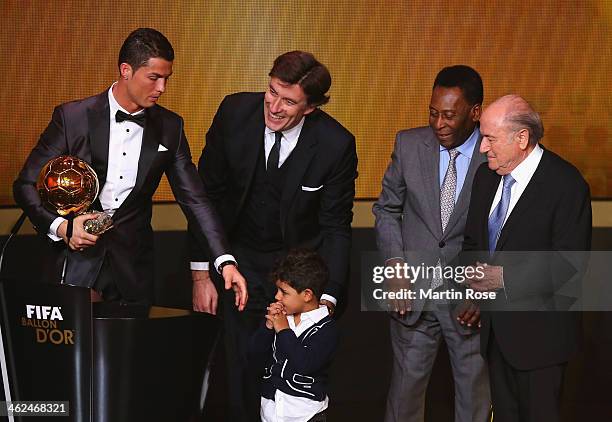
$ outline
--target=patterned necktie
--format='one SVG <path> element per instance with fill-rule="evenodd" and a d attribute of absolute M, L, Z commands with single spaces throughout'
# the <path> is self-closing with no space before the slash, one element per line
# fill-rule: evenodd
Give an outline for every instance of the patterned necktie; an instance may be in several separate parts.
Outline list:
<path fill-rule="evenodd" d="M 440 198 L 440 207 L 442 231 L 444 232 L 454 208 L 457 182 L 456 159 L 460 152 L 455 149 L 453 149 L 448 151 L 450 156 L 450 160 L 448 166 L 441 189 Z"/>
<path fill-rule="evenodd" d="M 269 154 L 266 168 L 269 173 L 272 169 L 277 170 L 279 166 L 279 161 L 280 147 L 282 136 L 283 136 L 282 132 L 278 131 L 274 132 L 275 136 L 275 142 Z"/>
<path fill-rule="evenodd" d="M 501 198 L 495 209 L 489 217 L 488 222 L 489 249 L 490 255 L 494 252 L 508 211 L 511 195 L 511 189 L 515 181 L 509 173 L 503 177 L 503 186 Z"/>
<path fill-rule="evenodd" d="M 455 149 L 448 150 L 450 156 L 450 160 L 448 166 L 443 182 L 440 193 L 440 212 L 442 232 L 445 230 L 454 208 L 457 180 L 456 163 L 456 159 L 460 152 Z M 435 274 L 431 282 L 431 288 L 435 289 L 443 285 L 443 279 Z M 437 266 L 441 266 L 441 261 L 438 260 Z"/>

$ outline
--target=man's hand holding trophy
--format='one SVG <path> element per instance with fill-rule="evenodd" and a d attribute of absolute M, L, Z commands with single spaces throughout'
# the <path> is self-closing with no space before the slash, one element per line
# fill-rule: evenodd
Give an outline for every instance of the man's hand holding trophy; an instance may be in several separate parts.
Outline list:
<path fill-rule="evenodd" d="M 82 251 L 85 247 L 94 245 L 98 236 L 112 228 L 113 221 L 110 213 L 98 211 L 87 211 L 99 194 L 99 181 L 95 172 L 89 164 L 77 157 L 64 155 L 53 159 L 46 163 L 41 170 L 37 182 L 37 189 L 43 204 L 46 208 L 67 220 L 66 226 L 58 229 L 58 235 L 64 239 L 71 249 Z"/>

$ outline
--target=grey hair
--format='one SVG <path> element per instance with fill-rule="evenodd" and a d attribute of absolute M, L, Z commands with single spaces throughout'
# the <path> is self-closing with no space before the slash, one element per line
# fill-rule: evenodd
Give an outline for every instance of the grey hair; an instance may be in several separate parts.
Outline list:
<path fill-rule="evenodd" d="M 527 101 L 520 97 L 515 95 L 508 95 L 505 100 L 510 101 L 510 107 L 511 111 L 506 115 L 505 120 L 510 126 L 513 132 L 517 132 L 523 129 L 527 129 L 529 134 L 529 144 L 534 145 L 540 141 L 544 135 L 544 127 L 540 115 L 531 107 Z"/>

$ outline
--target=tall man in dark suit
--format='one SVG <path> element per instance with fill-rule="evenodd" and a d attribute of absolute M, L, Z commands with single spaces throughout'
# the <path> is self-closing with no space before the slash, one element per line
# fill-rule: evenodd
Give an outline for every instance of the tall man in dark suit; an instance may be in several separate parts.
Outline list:
<path fill-rule="evenodd" d="M 496 309 L 524 309 L 520 312 L 482 312 L 481 353 L 487 359 L 490 375 L 495 422 L 559 422 L 560 393 L 565 365 L 579 345 L 580 319 L 577 312 L 526 312 L 530 309 L 554 310 L 554 296 L 559 266 L 549 259 L 552 251 L 586 251 L 590 249 L 591 231 L 591 209 L 588 185 L 574 166 L 539 145 L 544 131 L 540 117 L 523 98 L 509 94 L 493 102 L 484 112 L 481 119 L 482 141 L 480 151 L 487 154 L 488 164 L 483 164 L 476 173 L 465 231 L 464 251 L 475 251 L 479 261 L 486 264 L 483 277 L 473 279 L 469 287 L 481 291 L 498 291 Z M 521 254 L 519 265 L 505 265 L 514 260 L 517 251 L 542 251 Z"/>
<path fill-rule="evenodd" d="M 163 94 L 172 71 L 174 51 L 166 37 L 154 29 L 142 28 L 132 32 L 124 42 L 119 53 L 119 79 L 109 89 L 98 95 L 55 107 L 51 121 L 29 156 L 14 185 L 14 196 L 38 230 L 58 242 L 63 240 L 69 247 L 65 283 L 94 288 L 104 300 L 152 303 L 154 271 L 153 234 L 151 226 L 152 198 L 162 175 L 166 174 L 176 198 L 186 216 L 195 228 L 194 232 L 201 244 L 208 244 L 224 278 L 226 288 L 234 287 L 237 306 L 244 308 L 247 298 L 245 281 L 238 271 L 219 219 L 209 200 L 192 161 L 181 117 L 157 104 L 159 97 Z M 98 175 L 101 188 L 96 207 L 112 214 L 114 228 L 98 237 L 84 231 L 82 223 L 93 215 L 81 215 L 74 219 L 72 237 L 67 236 L 68 221 L 44 208 L 36 190 L 37 177 L 44 163 L 60 155 L 74 155 L 90 163 Z M 194 297 L 194 304 L 201 299 Z"/>
<path fill-rule="evenodd" d="M 228 363 L 232 421 L 257 420 L 259 404 L 258 374 L 249 374 L 246 354 L 249 336 L 263 320 L 266 306 L 274 300 L 275 284 L 269 280 L 269 273 L 275 260 L 284 255 L 288 249 L 299 246 L 317 250 L 327 263 L 330 273 L 329 282 L 320 301 L 333 311 L 337 300 L 341 300 L 348 276 L 351 239 L 352 206 L 354 198 L 357 160 L 354 136 L 319 107 L 327 102 L 331 79 L 329 71 L 308 52 L 294 51 L 278 56 L 272 68 L 266 93 L 240 93 L 228 96 L 222 102 L 206 136 L 206 144 L 199 162 L 199 172 L 209 195 L 218 210 L 243 273 L 248 280 L 249 300 L 246 313 L 238 314 L 224 299 L 225 341 Z M 216 312 L 217 294 L 205 266 L 193 262 L 194 287 L 205 291 L 208 301 L 201 304 L 202 309 Z M 204 262 L 211 256 L 209 252 L 194 250 L 194 258 Z"/>
<path fill-rule="evenodd" d="M 429 126 L 400 131 L 397 136 L 391 162 L 384 176 L 381 195 L 372 208 L 377 220 L 375 227 L 378 247 L 390 266 L 406 263 L 418 267 L 414 255 L 427 260 L 426 265 L 447 265 L 460 251 L 473 178 L 477 168 L 486 158 L 477 152 L 480 144 L 480 132 L 478 126 L 483 98 L 483 85 L 479 74 L 469 66 L 458 65 L 441 69 L 434 82 L 429 109 Z M 479 353 L 478 309 L 473 306 L 469 308 L 457 308 L 444 304 L 438 308 L 418 298 L 412 301 L 399 301 L 390 321 L 391 338 L 394 362 L 391 383 L 388 395 L 385 422 L 423 422 L 424 416 L 425 394 L 439 345 L 443 336 L 449 351 L 455 384 L 455 421 L 468 422 L 485 421 L 490 407 L 486 367 Z M 427 282 L 421 289 L 444 289 L 445 282 L 435 279 Z"/>

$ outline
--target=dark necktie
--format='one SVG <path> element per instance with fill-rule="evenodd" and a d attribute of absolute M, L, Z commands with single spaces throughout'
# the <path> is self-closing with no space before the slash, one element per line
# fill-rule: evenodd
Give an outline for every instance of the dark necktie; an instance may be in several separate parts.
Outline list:
<path fill-rule="evenodd" d="M 269 172 L 273 169 L 272 171 L 277 170 L 279 166 L 279 161 L 280 147 L 281 141 L 283 134 L 279 131 L 274 132 L 275 136 L 275 142 L 269 154 L 267 162 L 267 171 Z"/>
<path fill-rule="evenodd" d="M 511 195 L 511 189 L 515 181 L 509 173 L 503 177 L 503 183 L 502 194 L 499 202 L 490 216 L 488 220 L 489 250 L 491 255 L 495 251 L 496 245 L 502 230 L 509 206 Z"/>
<path fill-rule="evenodd" d="M 115 118 L 117 123 L 119 123 L 123 121 L 131 121 L 137 124 L 142 127 L 144 127 L 145 126 L 146 116 L 144 112 L 135 115 L 129 114 L 126 113 L 120 110 L 119 109 L 116 113 Z"/>

